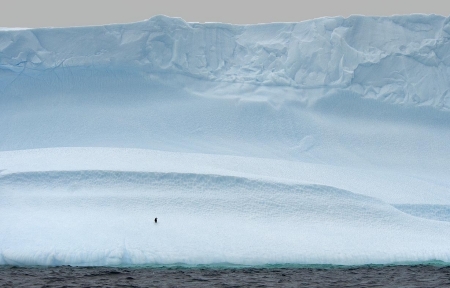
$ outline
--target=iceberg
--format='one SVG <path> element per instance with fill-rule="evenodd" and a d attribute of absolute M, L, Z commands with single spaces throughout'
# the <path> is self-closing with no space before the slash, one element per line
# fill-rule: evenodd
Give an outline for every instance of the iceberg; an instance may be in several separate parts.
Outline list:
<path fill-rule="evenodd" d="M 159 16 L 137 23 L 68 28 L 0 29 L 0 265 L 208 265 L 321 264 L 357 265 L 437 261 L 450 262 L 450 174 L 450 17 L 415 14 L 406 16 L 374 17 L 361 16 L 322 18 L 296 23 L 278 23 L 247 25 L 187 23 L 181 19 Z"/>

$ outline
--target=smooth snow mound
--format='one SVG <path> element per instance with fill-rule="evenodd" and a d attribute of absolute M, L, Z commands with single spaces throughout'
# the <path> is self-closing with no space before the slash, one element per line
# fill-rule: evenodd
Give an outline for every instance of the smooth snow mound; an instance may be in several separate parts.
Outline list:
<path fill-rule="evenodd" d="M 183 263 L 188 264 L 232 263 L 237 264 L 298 263 L 364 264 L 368 263 L 389 263 L 397 261 L 422 261 L 437 260 L 449 262 L 448 241 L 450 234 L 450 223 L 426 220 L 410 216 L 381 201 L 331 187 L 314 185 L 291 185 L 258 181 L 226 176 L 170 173 L 150 173 L 103 171 L 84 171 L 62 172 L 50 172 L 9 174 L 0 178 L 0 184 L 3 188 L 1 209 L 2 225 L 1 264 L 24 265 L 122 265 Z M 157 216 L 159 220 L 157 225 L 152 220 Z"/>
<path fill-rule="evenodd" d="M 450 235 L 450 222 L 429 220 L 404 213 L 384 201 L 330 186 L 303 183 L 302 178 L 313 167 L 315 174 L 330 176 L 322 182 L 333 182 L 347 174 L 351 170 L 329 173 L 329 167 L 277 160 L 140 150 L 95 148 L 66 148 L 4 152 L 0 152 L 0 159 L 4 169 L 0 175 L 0 232 L 0 264 L 21 265 L 128 265 L 155 264 L 208 264 L 227 263 L 251 265 L 281 263 L 354 264 L 406 262 L 438 260 L 449 262 L 448 239 Z M 380 196 L 398 193 L 407 200 L 419 197 L 394 188 L 405 184 L 408 179 L 397 178 L 389 190 Z M 365 185 L 369 192 L 384 177 L 374 174 Z M 158 217 L 158 224 L 153 223 L 153 217 Z M 77 170 L 83 166 L 90 170 Z M 435 184 L 428 182 L 429 188 Z"/>

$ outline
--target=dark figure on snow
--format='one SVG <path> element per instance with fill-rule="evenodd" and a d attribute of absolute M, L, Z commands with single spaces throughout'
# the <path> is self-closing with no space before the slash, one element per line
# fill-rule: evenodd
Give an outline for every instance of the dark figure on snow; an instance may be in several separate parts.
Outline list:
<path fill-rule="evenodd" d="M 157 223 L 157 218 L 156 219 L 155 217 L 154 222 Z"/>

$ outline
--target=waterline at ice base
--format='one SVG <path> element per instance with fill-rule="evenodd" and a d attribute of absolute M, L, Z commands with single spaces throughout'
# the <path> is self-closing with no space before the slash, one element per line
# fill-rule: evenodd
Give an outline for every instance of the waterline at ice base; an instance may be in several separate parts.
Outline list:
<path fill-rule="evenodd" d="M 72 28 L 0 29 L 0 265 L 103 265 L 122 266 L 145 265 L 307 265 L 324 264 L 347 265 L 450 262 L 450 18 L 434 15 L 407 15 L 387 17 L 322 18 L 303 22 L 244 25 L 186 23 L 182 19 L 159 16 L 137 23 Z"/>

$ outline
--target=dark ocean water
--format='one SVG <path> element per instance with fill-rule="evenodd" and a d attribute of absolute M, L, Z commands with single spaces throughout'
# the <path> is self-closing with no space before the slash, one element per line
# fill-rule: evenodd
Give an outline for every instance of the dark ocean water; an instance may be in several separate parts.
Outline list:
<path fill-rule="evenodd" d="M 438 265 L 422 264 L 420 265 L 378 265 L 356 266 L 294 266 L 238 267 L 82 267 L 61 266 L 55 267 L 28 267 L 6 266 L 0 267 L 0 287 L 450 287 L 450 265 Z"/>

